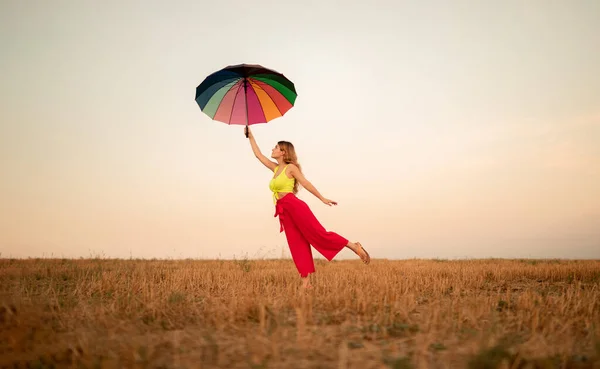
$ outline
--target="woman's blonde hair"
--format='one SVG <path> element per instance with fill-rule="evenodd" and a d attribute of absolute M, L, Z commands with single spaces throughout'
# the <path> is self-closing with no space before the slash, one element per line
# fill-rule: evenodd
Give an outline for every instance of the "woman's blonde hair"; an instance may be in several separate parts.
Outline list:
<path fill-rule="evenodd" d="M 301 172 L 301 167 L 298 162 L 297 157 L 294 146 L 291 142 L 285 141 L 279 141 L 278 144 L 280 150 L 284 152 L 283 160 L 287 164 L 295 164 Z M 297 180 L 295 180 L 293 190 L 293 194 L 297 194 L 299 185 Z"/>

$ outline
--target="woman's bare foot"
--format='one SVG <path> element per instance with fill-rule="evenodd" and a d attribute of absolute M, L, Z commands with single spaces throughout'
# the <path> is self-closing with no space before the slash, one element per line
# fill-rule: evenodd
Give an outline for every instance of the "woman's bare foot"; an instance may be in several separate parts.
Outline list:
<path fill-rule="evenodd" d="M 302 277 L 303 282 L 302 284 L 302 288 L 306 290 L 307 289 L 311 289 L 313 288 L 310 282 L 308 275 L 307 277 Z"/>
<path fill-rule="evenodd" d="M 346 246 L 348 247 L 355 253 L 359 256 L 363 263 L 368 264 L 370 263 L 370 256 L 367 251 L 363 248 L 360 242 L 348 242 L 350 243 Z"/>

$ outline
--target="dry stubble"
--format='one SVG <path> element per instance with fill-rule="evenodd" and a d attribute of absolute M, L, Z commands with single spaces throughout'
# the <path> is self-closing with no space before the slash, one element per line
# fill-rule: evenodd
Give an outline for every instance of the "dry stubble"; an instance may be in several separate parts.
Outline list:
<path fill-rule="evenodd" d="M 368 267 L 354 261 L 318 262 L 313 291 L 305 294 L 298 290 L 299 279 L 290 260 L 233 261 L 55 260 L 5 260 L 0 260 L 0 367 L 175 368 L 587 368 L 600 368 L 600 261 L 473 260 L 465 261 L 421 260 L 397 261 L 375 260 Z"/>

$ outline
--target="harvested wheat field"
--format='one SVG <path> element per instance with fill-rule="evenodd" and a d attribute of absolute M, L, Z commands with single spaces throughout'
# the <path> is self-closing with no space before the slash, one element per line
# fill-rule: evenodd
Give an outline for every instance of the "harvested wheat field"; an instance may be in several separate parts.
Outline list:
<path fill-rule="evenodd" d="M 128 260 L 95 259 L 77 260 L 4 260 L 0 261 L 0 368 L 374 368 L 600 368 L 600 261 L 470 260 L 459 261 L 427 260 L 390 261 L 374 259 L 368 267 L 357 261 L 317 261 L 313 290 L 305 293 L 297 289 L 300 283 L 291 260 L 196 261 Z"/>

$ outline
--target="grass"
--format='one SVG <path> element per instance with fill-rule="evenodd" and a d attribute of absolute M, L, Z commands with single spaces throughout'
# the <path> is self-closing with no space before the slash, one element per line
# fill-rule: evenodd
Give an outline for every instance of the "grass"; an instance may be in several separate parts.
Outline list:
<path fill-rule="evenodd" d="M 304 293 L 298 289 L 300 281 L 290 260 L 199 261 L 121 260 L 95 258 L 83 260 L 57 259 L 0 259 L 0 368 L 404 368 L 600 368 L 600 261 L 530 260 L 419 260 L 397 261 L 375 260 L 367 267 L 356 261 L 317 262 L 313 291 Z"/>

